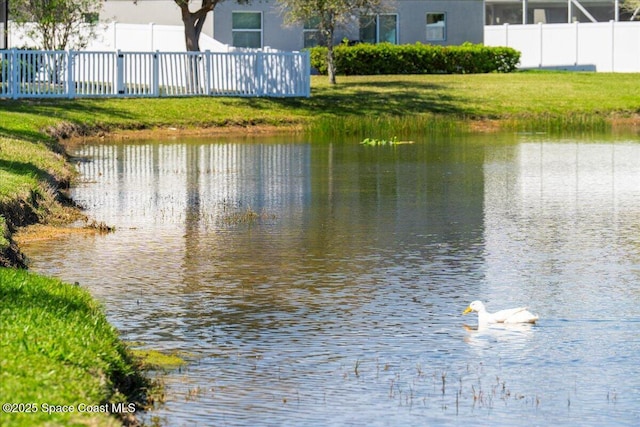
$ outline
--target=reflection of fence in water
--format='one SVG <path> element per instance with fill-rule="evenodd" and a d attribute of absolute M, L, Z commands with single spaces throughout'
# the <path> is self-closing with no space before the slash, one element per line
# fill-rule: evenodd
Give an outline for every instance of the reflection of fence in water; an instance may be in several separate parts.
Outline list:
<path fill-rule="evenodd" d="M 571 254 L 578 248 L 587 250 L 589 244 L 594 253 L 611 246 L 611 235 L 601 230 L 623 229 L 640 225 L 640 213 L 636 208 L 640 195 L 640 145 L 629 143 L 593 143 L 527 142 L 489 158 L 485 164 L 484 235 L 489 272 L 498 275 L 510 264 L 509 271 L 516 271 L 512 265 L 541 263 L 536 268 L 547 268 L 548 253 L 557 252 Z M 544 255 L 540 260 L 523 259 L 522 254 L 534 248 Z M 639 240 L 628 242 L 628 253 L 640 254 Z M 512 252 L 515 244 L 523 250 Z M 559 264 L 553 268 L 562 269 Z M 620 240 L 621 247 L 626 243 Z"/>
<path fill-rule="evenodd" d="M 132 145 L 100 145 L 83 147 L 76 155 L 91 159 L 78 165 L 84 184 L 74 197 L 90 211 L 99 207 L 102 222 L 121 223 L 123 215 L 133 222 L 146 221 L 181 223 L 188 217 L 212 221 L 237 210 L 252 209 L 276 214 L 285 203 L 290 210 L 300 210 L 309 202 L 310 170 L 310 148 L 305 145 L 275 144 L 271 145 L 255 144 L 136 144 Z"/>
<path fill-rule="evenodd" d="M 288 52 L 125 52 L 35 51 L 9 50 L 0 52 L 1 58 L 0 76 L 2 83 L 0 96 L 16 98 L 29 97 L 135 96 L 185 96 L 208 95 L 239 96 L 310 96 L 310 69 L 308 53 Z"/>

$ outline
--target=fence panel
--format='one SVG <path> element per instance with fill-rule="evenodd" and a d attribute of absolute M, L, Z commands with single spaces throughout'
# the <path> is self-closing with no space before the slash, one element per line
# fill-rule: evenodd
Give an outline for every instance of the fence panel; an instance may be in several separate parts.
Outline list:
<path fill-rule="evenodd" d="M 609 22 L 592 23 L 515 25 L 485 26 L 485 45 L 490 46 L 509 46 L 521 52 L 520 68 L 532 68 L 543 67 L 593 70 L 601 72 L 640 72 L 640 22 Z"/>
<path fill-rule="evenodd" d="M 625 48 L 621 49 L 615 49 L 612 54 L 615 71 L 626 72 L 636 72 L 640 71 L 640 29 L 636 22 L 618 22 L 615 26 L 614 38 L 612 44 L 624 43 Z"/>
<path fill-rule="evenodd" d="M 241 52 L 219 53 L 216 52 L 207 54 L 210 67 L 210 72 L 211 78 L 209 86 L 209 92 L 211 95 L 232 96 L 261 96 L 261 82 L 262 77 L 260 74 L 261 65 L 259 62 L 259 55 Z"/>
<path fill-rule="evenodd" d="M 80 97 L 103 96 L 113 96 L 117 95 L 117 76 L 115 72 L 117 56 L 116 52 L 73 52 L 73 69 L 75 80 L 75 96 Z"/>
<path fill-rule="evenodd" d="M 11 68 L 10 67 L 11 62 L 10 58 L 11 52 L 9 51 L 0 51 L 0 97 L 10 97 L 11 92 L 10 83 Z"/>
<path fill-rule="evenodd" d="M 58 97 L 67 97 L 69 92 L 68 81 L 69 74 L 68 63 L 68 57 L 65 52 L 54 51 L 16 50 L 0 51 L 1 62 L 0 67 L 0 76 L 2 83 L 1 95 L 7 97 L 19 92 L 25 97 L 35 98 Z"/>
<path fill-rule="evenodd" d="M 164 53 L 159 56 L 159 96 L 188 96 L 203 95 L 207 94 L 206 87 L 207 75 L 203 55 L 198 52 L 190 52 L 186 53 Z"/>
<path fill-rule="evenodd" d="M 545 64 L 549 66 L 573 66 L 577 65 L 576 50 L 576 39 L 575 39 L 577 24 L 555 24 L 551 27 L 543 27 L 542 24 L 538 24 L 538 32 L 540 36 L 540 57 L 539 64 Z M 548 47 L 553 45 L 556 45 L 552 50 Z"/>
<path fill-rule="evenodd" d="M 272 96 L 276 97 L 295 96 L 310 97 L 310 63 L 308 53 L 291 53 L 287 52 L 267 53 L 260 51 L 220 52 L 119 52 L 59 51 L 30 51 L 13 49 L 0 51 L 0 97 L 21 98 L 68 97 L 149 97 L 172 96 Z"/>
<path fill-rule="evenodd" d="M 158 96 L 157 83 L 157 73 L 154 72 L 157 58 L 157 53 L 147 52 L 125 52 L 127 53 L 118 52 L 118 56 L 122 69 L 121 77 L 119 80 L 118 94 L 125 96 L 142 97 Z"/>
<path fill-rule="evenodd" d="M 613 71 L 611 60 L 613 49 L 612 42 L 611 25 L 608 23 L 593 23 L 589 25 L 583 24 L 579 25 L 578 40 L 578 46 L 579 64 L 594 68 L 598 71 L 607 72 Z"/>

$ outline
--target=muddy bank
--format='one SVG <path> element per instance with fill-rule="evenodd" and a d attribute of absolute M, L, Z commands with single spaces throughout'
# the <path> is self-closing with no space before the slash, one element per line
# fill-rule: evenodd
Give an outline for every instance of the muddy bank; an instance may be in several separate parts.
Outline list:
<path fill-rule="evenodd" d="M 83 217 L 81 211 L 68 196 L 67 192 L 77 172 L 64 153 L 64 148 L 56 141 L 50 141 L 44 144 L 12 139 L 1 139 L 2 154 L 0 160 L 9 167 L 5 169 L 8 179 L 3 187 L 4 192 L 0 198 L 0 266 L 26 268 L 27 261 L 15 240 L 15 232 L 33 224 L 60 224 L 72 222 Z"/>
<path fill-rule="evenodd" d="M 87 125 L 64 122 L 44 130 L 46 134 L 59 141 L 61 145 L 66 146 L 73 145 L 80 142 L 88 142 L 110 140 L 146 139 L 150 138 L 169 139 L 178 137 L 201 136 L 201 137 L 227 135 L 268 135 L 298 132 L 303 131 L 303 125 L 297 122 L 285 123 L 278 125 L 268 124 L 251 121 L 235 123 L 236 122 L 196 127 L 164 126 L 152 126 L 141 124 L 137 126 L 119 127 L 112 127 L 100 125 Z"/>
<path fill-rule="evenodd" d="M 41 191 L 30 191 L 25 195 L 19 195 L 14 198 L 0 204 L 0 255 L 0 267 L 27 268 L 27 260 L 20 250 L 15 238 L 17 232 L 35 224 L 49 224 L 53 226 L 58 226 L 85 218 L 80 208 L 71 201 L 61 189 L 57 190 Z"/>

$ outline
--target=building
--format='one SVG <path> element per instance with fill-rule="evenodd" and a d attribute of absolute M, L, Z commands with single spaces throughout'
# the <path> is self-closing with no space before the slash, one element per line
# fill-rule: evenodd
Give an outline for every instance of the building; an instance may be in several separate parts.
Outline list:
<path fill-rule="evenodd" d="M 404 44 L 417 42 L 444 45 L 458 45 L 466 42 L 483 43 L 485 0 L 396 0 L 388 13 L 367 17 L 354 17 L 353 24 L 345 31 L 336 34 L 336 42 L 345 39 L 364 42 L 385 42 Z M 318 30 L 311 25 L 286 26 L 277 0 L 253 0 L 249 5 L 242 5 L 230 0 L 218 4 L 205 24 L 203 33 L 225 44 L 237 47 L 261 48 L 268 47 L 281 50 L 296 51 L 316 44 Z M 104 5 L 100 20 L 139 24 L 182 25 L 180 10 L 172 0 L 139 0 L 136 5 L 130 0 L 108 0 Z"/>

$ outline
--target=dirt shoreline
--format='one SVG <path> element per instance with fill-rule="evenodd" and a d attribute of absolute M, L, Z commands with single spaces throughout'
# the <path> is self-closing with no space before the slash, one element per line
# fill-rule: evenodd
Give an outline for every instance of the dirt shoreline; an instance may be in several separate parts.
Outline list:
<path fill-rule="evenodd" d="M 303 125 L 270 125 L 260 124 L 246 126 L 236 125 L 218 126 L 191 128 L 185 128 L 169 126 L 165 127 L 158 127 L 143 129 L 115 129 L 111 131 L 101 131 L 91 135 L 76 135 L 60 140 L 60 142 L 65 148 L 72 147 L 79 143 L 87 143 L 109 141 L 118 141 L 150 139 L 171 139 L 187 137 L 232 136 L 238 136 L 245 135 L 258 136 L 262 135 L 266 136 L 282 134 L 293 134 L 303 131 Z"/>

